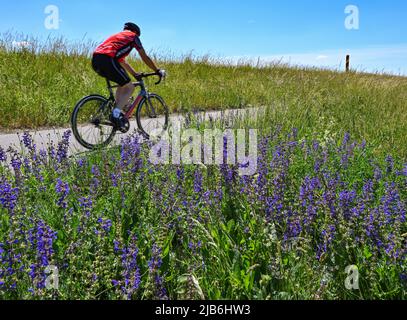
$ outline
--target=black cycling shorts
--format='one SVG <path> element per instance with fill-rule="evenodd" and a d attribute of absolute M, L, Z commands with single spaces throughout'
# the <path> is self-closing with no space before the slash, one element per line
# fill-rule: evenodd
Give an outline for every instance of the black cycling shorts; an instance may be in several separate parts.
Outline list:
<path fill-rule="evenodd" d="M 111 81 L 116 83 L 121 86 L 123 86 L 131 82 L 131 80 L 127 72 L 123 68 L 117 60 L 113 58 L 106 55 L 101 54 L 97 54 L 93 56 L 92 62 L 92 66 L 95 71 L 101 76 Z"/>

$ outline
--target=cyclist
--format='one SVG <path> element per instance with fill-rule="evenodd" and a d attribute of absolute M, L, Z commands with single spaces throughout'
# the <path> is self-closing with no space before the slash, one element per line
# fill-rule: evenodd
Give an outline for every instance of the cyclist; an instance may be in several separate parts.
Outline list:
<path fill-rule="evenodd" d="M 116 105 L 111 115 L 110 120 L 117 129 L 123 128 L 127 122 L 122 112 L 133 93 L 135 89 L 128 74 L 129 73 L 136 78 L 139 74 L 127 63 L 126 58 L 134 48 L 137 50 L 143 62 L 155 72 L 162 77 L 166 76 L 165 70 L 160 70 L 146 53 L 140 41 L 141 31 L 139 27 L 133 23 L 129 22 L 125 24 L 123 31 L 108 38 L 107 40 L 97 47 L 93 54 L 92 63 L 93 69 L 101 76 L 116 83 L 120 86 L 117 90 L 116 95 Z"/>

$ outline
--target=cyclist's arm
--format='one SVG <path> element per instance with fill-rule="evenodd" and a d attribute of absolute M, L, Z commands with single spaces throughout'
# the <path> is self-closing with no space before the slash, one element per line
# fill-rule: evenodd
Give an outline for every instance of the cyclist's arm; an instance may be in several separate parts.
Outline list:
<path fill-rule="evenodd" d="M 138 51 L 143 62 L 155 72 L 158 72 L 159 70 L 159 69 L 156 65 L 146 53 L 144 49 L 143 49 L 138 50 Z"/>
<path fill-rule="evenodd" d="M 134 77 L 137 77 L 138 75 L 138 74 L 130 64 L 125 60 L 124 59 L 121 63 L 120 61 L 121 66 L 127 71 Z"/>

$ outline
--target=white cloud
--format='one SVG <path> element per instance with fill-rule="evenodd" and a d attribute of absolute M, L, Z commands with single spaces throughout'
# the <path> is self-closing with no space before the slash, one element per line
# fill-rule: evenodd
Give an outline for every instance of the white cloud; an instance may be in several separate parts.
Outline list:
<path fill-rule="evenodd" d="M 328 59 L 328 56 L 324 55 L 320 55 L 316 57 L 316 60 L 323 60 Z"/>

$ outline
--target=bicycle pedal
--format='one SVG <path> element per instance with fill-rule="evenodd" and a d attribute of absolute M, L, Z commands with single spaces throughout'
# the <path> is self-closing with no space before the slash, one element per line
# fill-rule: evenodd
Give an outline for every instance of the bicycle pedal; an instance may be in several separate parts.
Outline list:
<path fill-rule="evenodd" d="M 128 119 L 123 120 L 125 121 L 124 125 L 120 128 L 119 129 L 120 132 L 124 134 L 129 132 L 130 130 L 130 123 Z"/>

